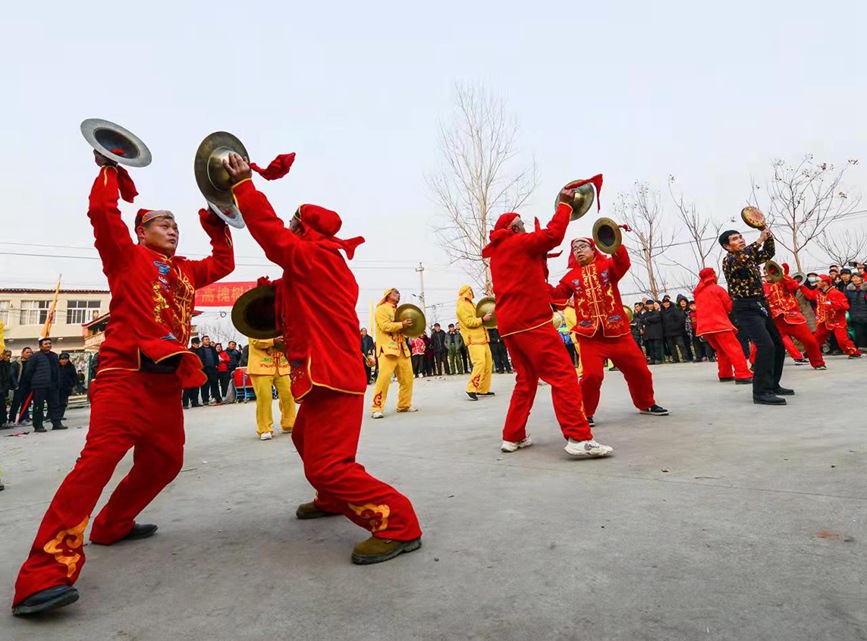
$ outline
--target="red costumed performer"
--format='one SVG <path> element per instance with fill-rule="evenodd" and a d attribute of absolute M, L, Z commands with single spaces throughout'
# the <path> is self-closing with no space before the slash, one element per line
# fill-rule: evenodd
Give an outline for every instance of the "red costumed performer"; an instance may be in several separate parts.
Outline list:
<path fill-rule="evenodd" d="M 596 457 L 610 455 L 612 448 L 595 442 L 583 410 L 581 391 L 575 370 L 557 330 L 553 328 L 551 298 L 547 282 L 546 254 L 562 243 L 570 218 L 574 193 L 573 189 L 564 189 L 554 216 L 545 228 L 528 234 L 518 213 L 501 214 L 490 236 L 490 241 L 481 254 L 489 260 L 496 302 L 498 328 L 509 351 L 517 376 L 503 432 L 502 451 L 512 452 L 532 444 L 526 432 L 526 423 L 535 398 L 540 378 L 550 384 L 555 413 L 567 443 L 565 449 L 569 455 L 579 457 Z"/>
<path fill-rule="evenodd" d="M 783 263 L 784 277 L 780 282 L 770 282 L 767 277 L 764 284 L 765 296 L 768 301 L 771 314 L 782 337 L 787 350 L 796 361 L 802 360 L 803 356 L 797 349 L 791 339 L 797 340 L 803 345 L 810 363 L 814 369 L 827 369 L 819 345 L 806 323 L 806 319 L 800 310 L 800 306 L 794 294 L 799 288 L 799 283 L 789 276 L 789 266 Z"/>
<path fill-rule="evenodd" d="M 747 365 L 743 349 L 735 334 L 736 330 L 729 317 L 732 309 L 732 301 L 727 291 L 717 284 L 718 276 L 712 268 L 703 268 L 699 273 L 700 281 L 693 293 L 697 312 L 695 329 L 696 336 L 703 336 L 717 353 L 718 375 L 720 382 L 729 382 L 733 380 L 738 384 L 753 384 L 753 375 Z"/>
<path fill-rule="evenodd" d="M 288 229 L 278 218 L 264 194 L 257 190 L 250 179 L 250 166 L 234 153 L 224 164 L 234 183 L 233 193 L 250 232 L 270 260 L 284 269 L 284 274 L 277 284 L 277 316 L 291 368 L 291 390 L 300 406 L 291 437 L 303 462 L 306 478 L 317 492 L 313 502 L 300 505 L 295 513 L 300 520 L 342 514 L 361 527 L 371 531 L 371 538 L 355 546 L 351 560 L 358 564 L 377 563 L 420 548 L 422 532 L 410 501 L 390 486 L 372 477 L 355 459 L 361 428 L 367 380 L 363 362 L 358 353 L 359 322 L 355 311 L 358 295 L 357 283 L 340 251 L 350 259 L 362 238 L 343 240 L 335 237 L 343 224 L 337 213 L 315 205 L 302 205 L 296 212 Z"/>
<path fill-rule="evenodd" d="M 827 275 L 822 274 L 819 278 L 817 289 L 810 289 L 804 285 L 800 286 L 802 292 L 807 299 L 816 302 L 816 315 L 817 327 L 814 335 L 816 341 L 819 346 L 823 345 L 829 336 L 833 333 L 841 350 L 847 353 L 850 358 L 860 358 L 861 354 L 848 335 L 848 328 L 846 318 L 846 312 L 849 308 L 849 302 L 845 294 L 832 286 L 832 279 Z"/>
<path fill-rule="evenodd" d="M 576 323 L 572 331 L 577 335 L 581 361 L 583 369 L 580 381 L 585 412 L 592 427 L 599 401 L 604 372 L 604 360 L 609 359 L 624 374 L 634 405 L 644 414 L 658 416 L 668 415 L 668 411 L 655 403 L 652 378 L 644 355 L 632 337 L 629 322 L 624 313 L 618 283 L 631 266 L 627 248 L 623 245 L 609 258 L 597 250 L 591 238 L 579 238 L 572 241 L 569 269 L 556 288 L 551 286 L 552 297 L 557 301 L 574 297 Z"/>
<path fill-rule="evenodd" d="M 200 211 L 201 224 L 211 240 L 212 256 L 195 262 L 175 255 L 179 234 L 171 211 L 139 210 L 134 225 L 139 244 L 134 243 L 118 209 L 118 195 L 131 203 L 137 192 L 126 171 L 97 154 L 100 172 L 92 188 L 88 214 L 94 230 L 95 241 L 111 291 L 110 322 L 100 351 L 99 374 L 91 387 L 92 410 L 86 443 L 76 464 L 57 491 L 43 519 L 28 558 L 18 575 L 13 611 L 17 615 L 33 614 L 72 603 L 79 598 L 74 585 L 85 562 L 84 533 L 95 505 L 117 466 L 129 449 L 134 448 L 134 465 L 92 524 L 91 542 L 108 546 L 119 541 L 146 538 L 156 532 L 156 525 L 135 524 L 135 517 L 175 478 L 182 466 L 184 439 L 182 389 L 201 385 L 207 380 L 198 358 L 187 349 L 195 291 L 228 275 L 235 268 L 230 230 L 218 217 L 204 209 Z"/>

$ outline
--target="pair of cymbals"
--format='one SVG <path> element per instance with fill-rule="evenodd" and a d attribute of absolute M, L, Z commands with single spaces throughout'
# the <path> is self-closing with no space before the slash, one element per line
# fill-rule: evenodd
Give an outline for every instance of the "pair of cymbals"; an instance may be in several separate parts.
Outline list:
<path fill-rule="evenodd" d="M 476 315 L 478 318 L 482 318 L 490 313 L 491 317 L 488 321 L 482 320 L 482 326 L 488 329 L 492 329 L 497 328 L 497 321 L 495 313 L 495 299 L 492 297 L 482 297 L 476 305 Z"/>
<path fill-rule="evenodd" d="M 208 135 L 200 144 L 194 157 L 194 173 L 197 184 L 213 212 L 231 226 L 242 229 L 245 225 L 242 216 L 235 204 L 231 190 L 231 180 L 222 163 L 233 152 L 245 158 L 249 157 L 246 148 L 237 137 L 227 132 L 218 131 Z M 112 162 L 136 168 L 146 167 L 152 162 L 152 155 L 145 143 L 133 133 L 118 124 L 102 119 L 87 119 L 81 123 L 81 132 L 88 143 L 99 153 Z"/>
<path fill-rule="evenodd" d="M 420 336 L 425 332 L 426 326 L 426 320 L 423 311 L 418 307 L 408 302 L 397 307 L 395 311 L 395 322 L 402 322 L 407 319 L 411 319 L 413 321 L 410 326 L 402 329 L 400 333 L 407 337 L 412 338 Z"/>

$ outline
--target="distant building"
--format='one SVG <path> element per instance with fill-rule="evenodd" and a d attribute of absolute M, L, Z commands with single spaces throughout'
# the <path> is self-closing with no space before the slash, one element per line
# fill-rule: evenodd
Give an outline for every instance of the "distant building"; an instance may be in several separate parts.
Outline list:
<path fill-rule="evenodd" d="M 4 323 L 6 347 L 16 355 L 23 348 L 29 346 L 35 350 L 40 333 L 44 325 L 54 297 L 55 289 L 0 288 L 0 322 Z M 60 289 L 51 332 L 55 351 L 79 352 L 84 351 L 88 325 L 94 320 L 109 313 L 110 292 L 106 290 L 84 289 Z M 95 346 L 87 351 L 96 351 Z"/>

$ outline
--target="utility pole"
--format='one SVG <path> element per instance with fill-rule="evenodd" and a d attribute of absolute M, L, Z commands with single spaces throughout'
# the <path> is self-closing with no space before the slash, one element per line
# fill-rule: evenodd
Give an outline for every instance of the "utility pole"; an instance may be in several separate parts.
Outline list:
<path fill-rule="evenodd" d="M 425 297 L 424 282 L 423 273 L 425 269 L 422 263 L 419 261 L 419 266 L 414 270 L 419 273 L 420 281 L 420 296 L 421 306 L 422 310 L 425 315 L 427 314 L 426 310 Z"/>

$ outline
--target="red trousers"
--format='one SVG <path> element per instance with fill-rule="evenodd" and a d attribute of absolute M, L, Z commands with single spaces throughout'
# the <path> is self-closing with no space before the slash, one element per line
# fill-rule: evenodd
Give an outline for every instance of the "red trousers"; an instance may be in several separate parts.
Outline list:
<path fill-rule="evenodd" d="M 78 462 L 59 487 L 42 521 L 27 560 L 21 569 L 16 582 L 15 605 L 34 593 L 53 586 L 75 584 L 85 562 L 84 532 L 96 503 L 118 464 L 130 448 L 134 448 L 134 464 L 128 475 L 119 484 L 93 523 L 90 539 L 95 543 L 110 544 L 130 533 L 137 516 L 178 473 L 182 467 L 184 436 L 181 382 L 175 375 L 112 370 L 100 372 L 92 387 L 92 406 L 89 432 Z"/>
<path fill-rule="evenodd" d="M 823 345 L 828 338 L 833 333 L 841 350 L 850 355 L 860 352 L 849 337 L 847 324 L 844 319 L 837 327 L 830 329 L 825 325 L 817 325 L 816 331 L 814 335 L 816 342 L 819 346 Z"/>
<path fill-rule="evenodd" d="M 704 337 L 717 353 L 718 378 L 735 378 L 740 380 L 752 378 L 753 374 L 748 368 L 742 346 L 736 337 L 734 331 L 725 331 L 715 333 L 705 334 Z"/>
<path fill-rule="evenodd" d="M 579 335 L 578 339 L 581 361 L 583 369 L 580 381 L 586 416 L 594 416 L 599 403 L 601 387 L 604 375 L 604 359 L 609 359 L 622 373 L 627 383 L 633 403 L 637 408 L 646 410 L 655 404 L 652 376 L 647 365 L 646 358 L 630 334 L 615 338 L 607 338 L 600 336 L 586 338 Z"/>
<path fill-rule="evenodd" d="M 321 387 L 315 387 L 302 399 L 292 434 L 293 441 L 302 460 L 306 477 L 317 493 L 315 503 L 322 510 L 341 514 L 379 538 L 402 541 L 414 540 L 422 535 L 416 515 L 409 499 L 390 486 L 367 473 L 364 467 L 355 461 L 364 410 L 364 396 L 348 394 Z"/>
<path fill-rule="evenodd" d="M 506 336 L 504 340 L 511 356 L 516 375 L 516 381 L 503 430 L 503 441 L 518 442 L 526 438 L 526 423 L 535 398 L 540 378 L 550 384 L 554 411 L 564 436 L 580 441 L 592 439 L 592 435 L 582 404 L 581 387 L 573 364 L 558 332 L 549 322 L 541 327 Z"/>
<path fill-rule="evenodd" d="M 803 359 L 803 354 L 799 351 L 794 343 L 793 338 L 797 340 L 804 346 L 807 356 L 812 367 L 817 367 L 825 365 L 824 359 L 820 347 L 821 343 L 817 342 L 813 334 L 805 323 L 799 324 L 790 324 L 783 320 L 781 316 L 776 316 L 774 321 L 780 333 L 785 347 L 790 356 L 797 361 Z M 750 362 L 753 363 L 755 359 L 756 347 L 751 345 Z"/>

